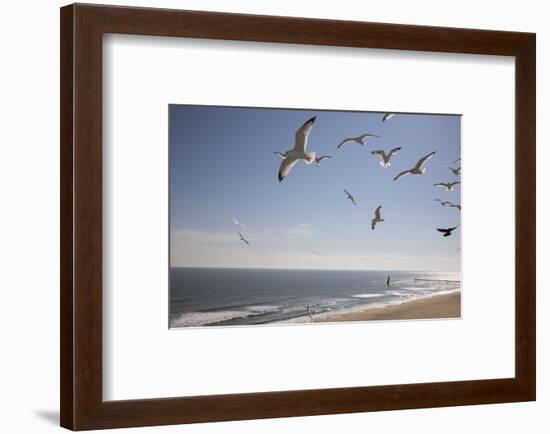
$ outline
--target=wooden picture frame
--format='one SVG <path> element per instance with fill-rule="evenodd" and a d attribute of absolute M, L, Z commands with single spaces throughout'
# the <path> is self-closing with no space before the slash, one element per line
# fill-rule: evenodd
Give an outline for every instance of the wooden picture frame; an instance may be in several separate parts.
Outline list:
<path fill-rule="evenodd" d="M 371 411 L 526 401 L 536 400 L 536 347 L 535 291 L 536 249 L 535 60 L 535 34 L 524 33 L 311 19 L 76 4 L 61 8 L 61 210 L 61 297 L 60 320 L 61 346 L 61 425 L 72 430 L 97 429 L 331 414 Z M 235 40 L 246 41 L 511 56 L 515 56 L 515 147 L 522 160 L 516 159 L 515 300 L 515 377 L 483 380 L 221 395 L 118 401 L 102 401 L 102 37 L 105 33 Z"/>

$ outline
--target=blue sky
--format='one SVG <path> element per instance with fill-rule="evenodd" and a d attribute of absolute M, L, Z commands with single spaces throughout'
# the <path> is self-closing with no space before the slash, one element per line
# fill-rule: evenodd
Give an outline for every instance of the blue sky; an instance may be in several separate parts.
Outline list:
<path fill-rule="evenodd" d="M 451 192 L 432 186 L 437 182 L 459 180 L 446 167 L 459 157 L 461 117 L 454 115 L 399 114 L 387 122 L 382 122 L 383 113 L 214 107 L 171 105 L 169 109 L 170 165 L 170 218 L 171 266 L 249 267 L 327 269 L 371 269 L 437 271 L 460 271 L 460 228 L 445 239 L 434 228 L 456 226 L 461 220 L 457 209 L 442 207 L 434 198 L 460 203 L 460 187 Z M 298 162 L 281 184 L 276 179 L 281 159 L 272 153 L 293 148 L 295 131 L 311 116 L 317 117 L 309 138 L 307 150 L 334 158 L 322 161 L 321 167 Z M 423 176 L 407 176 L 392 182 L 396 174 L 415 165 L 417 160 L 431 151 L 437 152 L 427 165 Z M 383 148 L 386 152 L 397 146 L 403 147 L 387 169 L 380 167 L 379 158 L 369 152 Z M 336 149 L 342 138 L 368 133 L 381 136 L 369 140 L 365 146 L 350 142 Z M 378 205 L 382 205 L 383 222 L 371 231 L 370 222 Z M 346 197 L 343 189 L 349 189 L 359 204 L 355 207 Z M 240 230 L 250 242 L 250 248 L 238 239 Z M 233 216 L 246 225 L 244 230 L 233 223 Z"/>

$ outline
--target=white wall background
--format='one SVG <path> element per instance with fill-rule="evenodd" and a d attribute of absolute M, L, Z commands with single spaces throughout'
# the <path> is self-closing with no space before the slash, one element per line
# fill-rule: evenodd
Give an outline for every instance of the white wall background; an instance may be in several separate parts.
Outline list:
<path fill-rule="evenodd" d="M 1 338 L 0 377 L 2 416 L 0 424 L 4 433 L 38 433 L 57 432 L 58 394 L 58 253 L 58 170 L 59 8 L 64 3 L 54 0 L 5 3 L 0 18 L 2 65 L 0 72 L 0 109 L 2 113 L 0 127 L 0 191 L 3 206 L 0 215 L 0 322 Z M 549 341 L 550 323 L 542 314 L 550 308 L 550 298 L 544 293 L 545 285 L 542 274 L 544 260 L 543 251 L 550 241 L 541 224 L 549 209 L 541 200 L 550 176 L 541 172 L 547 156 L 542 147 L 547 134 L 543 124 L 545 114 L 541 106 L 550 100 L 550 92 L 541 79 L 550 59 L 550 35 L 544 1 L 526 0 L 522 2 L 464 0 L 455 4 L 427 0 L 382 2 L 281 0 L 274 2 L 255 0 L 200 1 L 196 0 L 132 0 L 133 5 L 296 16 L 525 31 L 538 32 L 538 38 L 538 173 L 538 262 L 538 401 L 533 403 L 451 408 L 210 424 L 187 426 L 135 429 L 126 432 L 233 433 L 328 433 L 339 431 L 348 433 L 381 432 L 438 433 L 491 432 L 508 433 L 525 431 L 533 434 L 547 432 L 550 419 L 546 410 L 550 406 Z M 110 4 L 123 4 L 127 2 L 111 0 Z"/>

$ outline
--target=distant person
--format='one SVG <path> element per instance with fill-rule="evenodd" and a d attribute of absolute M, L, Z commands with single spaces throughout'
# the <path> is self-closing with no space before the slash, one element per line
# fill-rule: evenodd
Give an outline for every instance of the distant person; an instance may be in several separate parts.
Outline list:
<path fill-rule="evenodd" d="M 306 307 L 308 315 L 309 315 L 310 322 L 313 322 L 312 313 L 309 305 L 306 306 Z"/>
<path fill-rule="evenodd" d="M 390 285 L 390 275 L 387 276 L 386 284 L 386 288 L 389 289 Z"/>

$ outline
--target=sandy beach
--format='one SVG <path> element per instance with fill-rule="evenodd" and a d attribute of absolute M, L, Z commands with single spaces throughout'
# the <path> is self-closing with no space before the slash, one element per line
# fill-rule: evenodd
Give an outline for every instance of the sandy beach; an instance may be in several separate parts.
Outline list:
<path fill-rule="evenodd" d="M 395 320 L 418 319 L 449 318 L 459 318 L 461 315 L 461 295 L 459 291 L 447 294 L 437 295 L 432 297 L 414 300 L 397 305 L 391 305 L 383 307 L 376 307 L 368 308 L 362 311 L 331 316 L 320 319 L 315 319 L 315 322 L 363 321 L 374 320 Z"/>

